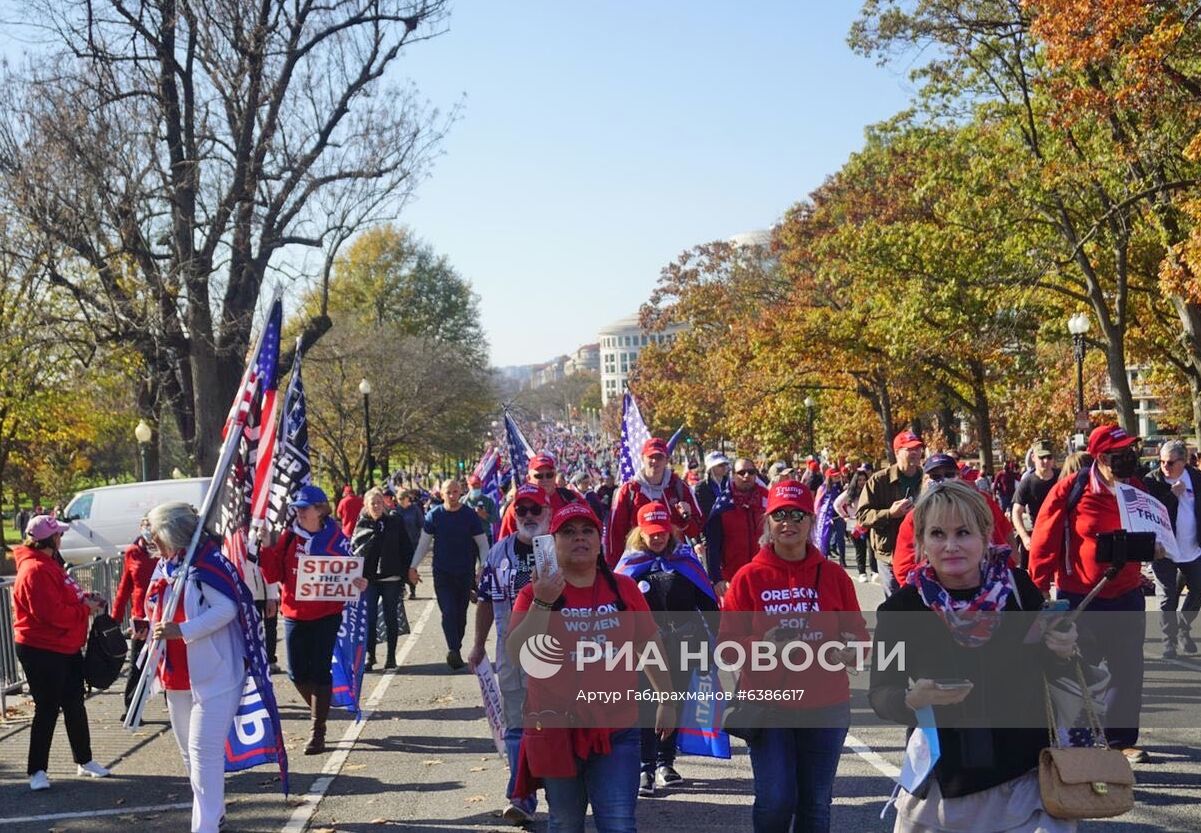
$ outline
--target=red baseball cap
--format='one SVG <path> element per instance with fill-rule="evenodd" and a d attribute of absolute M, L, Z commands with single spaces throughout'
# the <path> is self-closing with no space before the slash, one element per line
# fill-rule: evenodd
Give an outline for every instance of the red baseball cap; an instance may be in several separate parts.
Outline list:
<path fill-rule="evenodd" d="M 1094 455 L 1116 451 L 1135 445 L 1140 441 L 1139 437 L 1130 435 L 1120 426 L 1106 425 L 1095 428 L 1090 434 L 1087 446 L 1088 453 Z"/>
<path fill-rule="evenodd" d="M 555 469 L 557 467 L 555 459 L 548 454 L 539 454 L 530 459 L 528 470 L 532 472 L 545 468 Z"/>
<path fill-rule="evenodd" d="M 641 453 L 643 457 L 656 453 L 660 453 L 667 457 L 668 453 L 668 448 L 666 443 L 663 439 L 652 437 L 645 442 L 642 447 Z"/>
<path fill-rule="evenodd" d="M 549 532 L 554 535 L 563 525 L 577 519 L 585 520 L 592 524 L 599 533 L 601 529 L 600 521 L 595 514 L 586 504 L 577 501 L 567 504 L 561 508 L 552 516 Z"/>
<path fill-rule="evenodd" d="M 468 476 L 467 481 L 468 485 L 472 487 L 477 487 L 482 486 L 482 482 L 481 478 L 473 474 Z"/>
<path fill-rule="evenodd" d="M 924 441 L 914 431 L 906 429 L 894 436 L 893 443 L 893 451 L 903 448 L 920 448 L 925 446 Z"/>
<path fill-rule="evenodd" d="M 637 525 L 642 532 L 647 535 L 659 533 L 670 533 L 672 529 L 669 509 L 663 502 L 651 502 L 640 508 L 637 514 Z"/>
<path fill-rule="evenodd" d="M 768 502 L 766 510 L 768 515 L 779 509 L 793 508 L 798 509 L 810 514 L 815 513 L 813 495 L 803 484 L 795 480 L 782 480 L 771 485 L 769 489 Z"/>
<path fill-rule="evenodd" d="M 545 490 L 531 483 L 525 483 L 520 486 L 515 494 L 514 504 L 518 503 L 524 500 L 533 502 L 542 506 L 549 506 L 550 502 L 549 497 Z"/>

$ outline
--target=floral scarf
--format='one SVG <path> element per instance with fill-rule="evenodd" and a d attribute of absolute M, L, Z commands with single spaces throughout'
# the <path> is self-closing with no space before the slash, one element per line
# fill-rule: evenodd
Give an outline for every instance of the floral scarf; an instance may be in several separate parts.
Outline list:
<path fill-rule="evenodd" d="M 1009 567 L 1009 547 L 990 547 L 981 565 L 982 583 L 975 596 L 968 600 L 957 600 L 939 582 L 932 566 L 927 561 L 911 573 L 909 583 L 916 585 L 923 604 L 939 616 L 950 631 L 953 638 L 960 645 L 971 648 L 980 647 L 989 641 L 1000 622 L 1001 616 L 977 614 L 997 614 L 1005 608 L 1011 596 L 1016 592 L 1012 573 Z"/>

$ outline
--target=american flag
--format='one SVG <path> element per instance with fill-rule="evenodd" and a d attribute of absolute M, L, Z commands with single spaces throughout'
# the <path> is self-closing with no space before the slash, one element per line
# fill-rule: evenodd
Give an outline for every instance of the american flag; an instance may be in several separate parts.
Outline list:
<path fill-rule="evenodd" d="M 278 363 L 282 322 L 282 302 L 276 299 L 270 311 L 257 354 L 248 364 L 239 393 L 225 428 L 226 435 L 231 430 L 240 432 L 237 449 L 222 488 L 220 517 L 216 531 L 223 541 L 222 549 L 227 558 L 244 574 L 247 560 L 257 562 L 257 535 L 252 545 L 250 531 L 252 519 L 265 516 L 275 434 Z"/>
<path fill-rule="evenodd" d="M 494 447 L 487 450 L 473 471 L 473 474 L 481 480 L 481 488 L 483 493 L 494 500 L 499 506 L 500 500 L 500 490 L 499 486 L 500 474 L 500 455 L 498 450 Z"/>
<path fill-rule="evenodd" d="M 535 455 L 533 449 L 522 433 L 520 428 L 507 410 L 504 414 L 504 420 L 511 467 L 514 478 L 524 479 L 529 466 L 529 462 Z"/>
<path fill-rule="evenodd" d="M 302 378 L 302 356 L 298 337 L 291 378 L 282 403 L 281 414 L 274 444 L 274 462 L 263 527 L 263 532 L 282 530 L 292 523 L 294 512 L 290 505 L 290 499 L 301 487 L 312 483 L 312 476 L 305 393 Z"/>
<path fill-rule="evenodd" d="M 623 398 L 623 409 L 621 437 L 619 475 L 622 483 L 634 478 L 639 466 L 642 446 L 651 436 L 632 393 L 627 391 Z"/>

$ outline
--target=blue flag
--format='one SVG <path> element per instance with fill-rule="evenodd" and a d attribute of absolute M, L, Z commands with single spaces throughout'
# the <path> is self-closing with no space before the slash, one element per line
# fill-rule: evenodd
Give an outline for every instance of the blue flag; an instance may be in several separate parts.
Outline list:
<path fill-rule="evenodd" d="M 535 455 L 534 451 L 510 413 L 507 410 L 504 414 L 504 421 L 512 474 L 513 478 L 524 480 L 530 461 Z"/>
<path fill-rule="evenodd" d="M 668 455 L 671 456 L 683 435 L 685 428 L 682 424 L 671 437 L 667 440 Z"/>
<path fill-rule="evenodd" d="M 636 401 L 628 390 L 623 397 L 623 408 L 620 451 L 619 474 L 621 484 L 633 478 L 640 465 L 641 451 L 645 442 L 652 437 L 644 421 Z"/>
<path fill-rule="evenodd" d="M 365 667 L 365 654 L 367 631 L 367 601 L 365 593 L 360 595 L 357 601 L 345 605 L 332 660 L 332 704 L 346 709 L 354 715 L 356 722 L 362 719 L 360 704 L 362 683 Z"/>

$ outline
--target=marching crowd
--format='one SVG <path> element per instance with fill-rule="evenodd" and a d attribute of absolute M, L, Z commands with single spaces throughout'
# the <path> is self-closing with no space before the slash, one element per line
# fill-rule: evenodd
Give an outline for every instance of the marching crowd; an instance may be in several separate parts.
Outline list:
<path fill-rule="evenodd" d="M 1167 506 L 1178 546 L 1152 566 L 1163 619 L 1163 656 L 1197 653 L 1190 629 L 1201 603 L 1201 476 L 1181 441 L 1163 444 L 1154 471 L 1139 467 L 1139 439 L 1103 425 L 1059 465 L 1048 440 L 1033 442 L 1024 473 L 1009 464 L 993 480 L 907 429 L 892 439 L 892 463 L 882 468 L 811 459 L 796 467 L 713 453 L 683 475 L 673 469 L 667 443 L 652 437 L 640 448 L 635 476 L 618 485 L 597 439 L 536 438 L 546 450 L 532 456 L 498 502 L 476 477 L 447 479 L 431 492 L 393 480 L 358 497 L 348 487 L 335 507 L 316 485 L 292 495 L 295 523 L 276 540 L 264 542 L 256 568 L 230 585 L 227 555 L 207 539 L 184 582 L 170 582 L 200 519 L 187 504 L 163 504 L 149 513 L 128 552 L 113 611 L 117 618 L 131 605 L 133 657 L 144 656 L 148 635 L 167 643 L 154 681 L 167 695 L 171 723 L 193 787 L 192 831 L 213 833 L 224 819 L 222 746 L 251 666 L 240 620 L 248 598 L 265 624 L 265 660 L 275 669 L 275 620 L 281 616 L 288 677 L 312 713 L 305 754 L 322 754 L 331 699 L 330 663 L 344 602 L 302 599 L 297 592 L 297 559 L 305 554 L 360 555 L 365 570 L 354 586 L 368 597 L 367 667 L 378 666 L 377 619 L 382 608 L 386 645 L 382 668 L 394 669 L 398 637 L 408 630 L 402 599 L 416 597 L 427 558 L 451 670 L 480 665 L 494 633 L 493 661 L 502 698 L 509 777 L 504 818 L 521 825 L 534 821 L 541 790 L 552 831 L 582 833 L 589 806 L 599 833 L 634 831 L 636 802 L 683 783 L 676 764 L 680 715 L 666 695 L 605 713 L 606 724 L 521 667 L 521 648 L 541 634 L 567 638 L 557 624 L 567 617 L 593 624 L 589 636 L 670 655 L 696 617 L 714 624 L 718 640 L 792 642 L 807 636 L 784 623 L 803 613 L 806 628 L 881 646 L 902 641 L 910 646 L 908 669 L 885 668 L 871 656 L 869 702 L 875 713 L 923 739 L 923 719 L 933 715 L 938 750 L 923 779 L 899 789 L 895 831 L 1068 831 L 1090 810 L 1054 815 L 1039 775 L 1048 727 L 955 728 L 954 716 L 994 703 L 1025 704 L 1040 715 L 1045 678 L 1104 661 L 1112 675 L 1102 737 L 1130 765 L 1149 760 L 1138 742 L 1143 682 L 1143 632 L 1094 615 L 1026 642 L 1024 629 L 990 613 L 1040 610 L 1053 593 L 1072 610 L 1143 612 L 1143 573 L 1135 560 L 1112 568 L 1098 560 L 1099 541 L 1121 527 L 1117 495 L 1120 484 L 1147 492 Z M 835 777 L 851 719 L 848 670 L 743 670 L 736 685 L 746 691 L 806 689 L 806 698 L 763 705 L 739 702 L 725 717 L 726 729 L 748 745 L 754 784 L 750 827 L 759 833 L 830 830 Z M 80 774 L 105 777 L 90 748 L 81 651 L 90 618 L 105 605 L 73 583 L 56 551 L 64 526 L 45 513 L 29 519 L 17 554 L 16 641 L 35 707 L 27 767 L 32 790 L 46 789 L 49 746 L 61 710 Z M 609 674 L 597 686 L 664 694 L 688 688 L 690 669 L 647 669 Z M 878 582 L 885 594 L 872 635 L 860 609 L 855 582 Z M 535 538 L 553 535 L 556 569 L 537 568 Z M 473 641 L 462 654 L 474 603 Z M 998 658 L 1024 656 L 1017 666 Z"/>

